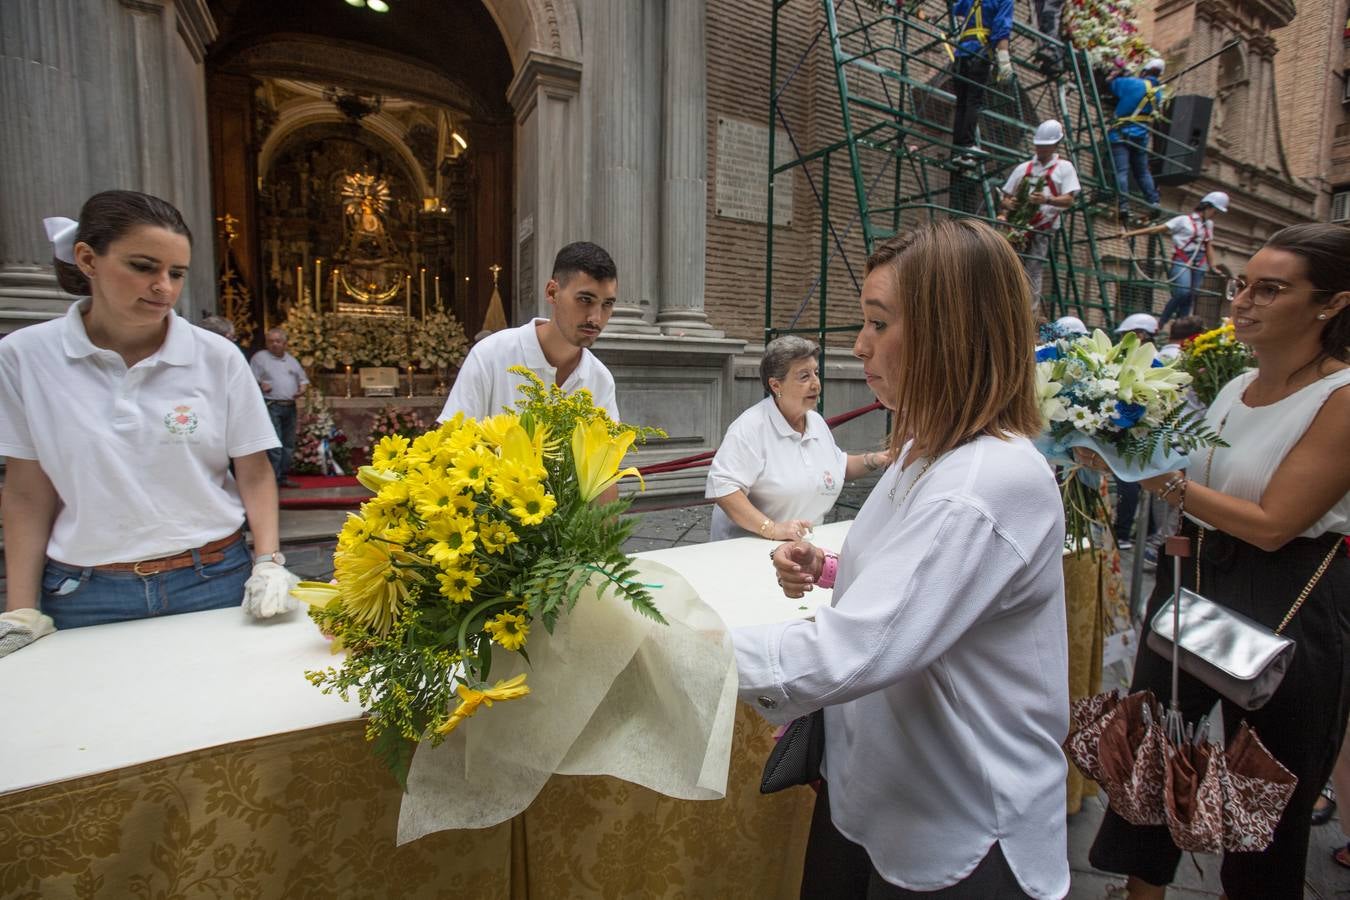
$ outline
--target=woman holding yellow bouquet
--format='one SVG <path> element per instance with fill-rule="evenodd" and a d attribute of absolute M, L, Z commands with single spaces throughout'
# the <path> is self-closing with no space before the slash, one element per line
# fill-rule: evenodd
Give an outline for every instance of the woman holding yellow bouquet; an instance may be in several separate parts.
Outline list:
<path fill-rule="evenodd" d="M 1255 350 L 1259 367 L 1228 382 L 1210 405 L 1206 420 L 1227 445 L 1193 455 L 1189 469 L 1143 480 L 1144 487 L 1184 512 L 1182 534 L 1202 543 L 1198 563 L 1182 565 L 1183 584 L 1207 597 L 1274 629 L 1319 568 L 1324 572 L 1283 633 L 1295 640 L 1296 654 L 1278 690 L 1265 706 L 1248 712 L 1224 700 L 1223 718 L 1229 737 L 1244 719 L 1299 783 L 1266 851 L 1226 854 L 1220 873 L 1228 898 L 1302 898 L 1312 807 L 1333 766 L 1350 707 L 1350 564 L 1341 541 L 1350 528 L 1350 326 L 1350 228 L 1311 223 L 1287 228 L 1273 235 L 1228 288 L 1235 338 Z M 1128 875 L 1129 898 L 1162 898 L 1181 855 L 1165 826 L 1135 827 L 1108 809 L 1089 858 L 1099 868 Z M 1130 689 L 1168 696 L 1171 676 L 1170 662 L 1141 644 Z M 1183 714 L 1193 722 L 1221 697 L 1183 671 L 1178 692 Z M 1171 566 L 1163 565 L 1149 603 L 1147 621 L 1174 592 Z"/>
<path fill-rule="evenodd" d="M 872 391 L 896 416 L 890 443 L 898 458 L 864 504 L 838 557 L 804 542 L 792 542 L 774 552 L 774 565 L 789 598 L 819 585 L 834 588 L 833 602 L 808 620 L 736 629 L 734 637 L 741 696 L 777 724 L 823 709 L 825 785 L 817 800 L 803 878 L 802 897 L 909 897 L 940 890 L 942 897 L 1060 897 L 1070 888 L 1064 808 L 1065 759 L 1059 747 L 1068 727 L 1066 622 L 1062 579 L 1063 515 L 1054 475 L 1030 439 L 1041 430 L 1033 357 L 1034 331 L 1028 282 L 1009 243 L 992 229 L 970 219 L 923 226 L 879 248 L 869 260 L 861 297 L 864 324 L 854 348 Z"/>

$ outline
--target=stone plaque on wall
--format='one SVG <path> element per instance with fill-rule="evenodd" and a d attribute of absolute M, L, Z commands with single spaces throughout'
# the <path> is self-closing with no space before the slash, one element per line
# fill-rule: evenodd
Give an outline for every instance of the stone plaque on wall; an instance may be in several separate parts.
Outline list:
<path fill-rule="evenodd" d="M 720 217 L 763 224 L 767 222 L 767 198 L 769 129 L 765 126 L 734 118 L 718 117 L 715 169 L 715 214 Z M 774 225 L 779 226 L 792 225 L 792 172 L 782 172 L 774 179 Z M 775 137 L 775 156 L 780 166 L 793 158 L 792 148 L 785 131 L 778 128 Z"/>

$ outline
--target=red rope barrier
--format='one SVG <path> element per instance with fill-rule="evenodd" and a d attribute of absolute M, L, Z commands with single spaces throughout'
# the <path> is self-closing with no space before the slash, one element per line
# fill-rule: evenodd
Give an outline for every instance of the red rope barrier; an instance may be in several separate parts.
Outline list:
<path fill-rule="evenodd" d="M 639 468 L 640 474 L 645 477 L 650 475 L 663 474 L 710 464 L 717 451 L 713 450 L 692 455 L 650 464 Z M 865 414 L 883 408 L 879 401 L 827 418 L 825 423 L 832 429 Z"/>

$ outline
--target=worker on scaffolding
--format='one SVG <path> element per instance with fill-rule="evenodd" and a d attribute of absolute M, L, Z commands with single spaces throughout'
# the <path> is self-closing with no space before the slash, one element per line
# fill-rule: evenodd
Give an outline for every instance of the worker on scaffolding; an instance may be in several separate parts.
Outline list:
<path fill-rule="evenodd" d="M 1036 16 L 1037 28 L 1045 38 L 1049 39 L 1038 48 L 1036 55 L 1041 72 L 1052 79 L 1062 73 L 1064 49 L 1061 34 L 1061 24 L 1063 0 L 1033 0 L 1033 8 Z"/>
<path fill-rule="evenodd" d="M 1156 211 L 1159 201 L 1159 193 L 1149 168 L 1149 135 L 1148 124 L 1160 118 L 1164 88 L 1158 83 L 1166 64 L 1161 58 L 1152 58 L 1145 63 L 1138 77 L 1120 75 L 1108 80 L 1108 88 L 1116 100 L 1114 118 L 1108 132 L 1116 179 L 1120 224 L 1127 225 L 1129 181 L 1131 174 L 1139 191 L 1150 206 Z"/>
<path fill-rule="evenodd" d="M 1219 212 L 1228 212 L 1230 199 L 1224 191 L 1214 191 L 1206 194 L 1190 214 L 1176 216 L 1159 224 L 1122 232 L 1118 237 L 1127 238 L 1152 234 L 1170 234 L 1173 244 L 1173 252 L 1169 274 L 1171 296 L 1161 315 L 1159 328 L 1175 317 L 1191 315 L 1195 295 L 1210 267 L 1210 252 L 1214 231 L 1213 219 Z"/>
<path fill-rule="evenodd" d="M 954 52 L 955 72 L 953 91 L 955 98 L 955 114 L 953 127 L 954 163 L 960 166 L 973 166 L 982 152 L 976 148 L 976 125 L 983 106 L 986 88 L 992 71 L 1001 84 L 1010 81 L 1013 73 L 1009 48 L 1013 17 L 1013 0 L 952 0 L 951 9 L 955 21 L 960 23 Z"/>
<path fill-rule="evenodd" d="M 1081 187 L 1073 162 L 1057 156 L 1057 150 L 1064 137 L 1064 129 L 1059 121 L 1051 119 L 1039 123 L 1033 138 L 1035 153 L 1033 158 L 1014 167 L 1002 188 L 1002 197 L 998 221 L 1008 222 L 1016 229 L 1010 238 L 1018 249 L 1032 289 L 1034 303 L 1039 307 L 1042 291 L 1043 271 L 1055 231 L 1061 226 L 1060 217 L 1064 210 L 1072 206 Z"/>

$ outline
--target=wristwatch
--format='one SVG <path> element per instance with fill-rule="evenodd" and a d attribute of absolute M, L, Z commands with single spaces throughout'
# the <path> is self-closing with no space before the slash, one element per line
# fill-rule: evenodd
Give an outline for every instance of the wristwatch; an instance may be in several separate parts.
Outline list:
<path fill-rule="evenodd" d="M 286 557 L 282 552 L 277 551 L 269 554 L 262 554 L 255 556 L 254 563 L 256 564 L 266 561 L 270 561 L 280 566 L 286 565 Z"/>

